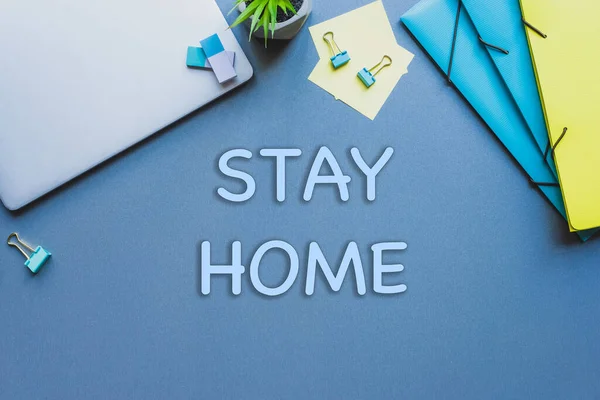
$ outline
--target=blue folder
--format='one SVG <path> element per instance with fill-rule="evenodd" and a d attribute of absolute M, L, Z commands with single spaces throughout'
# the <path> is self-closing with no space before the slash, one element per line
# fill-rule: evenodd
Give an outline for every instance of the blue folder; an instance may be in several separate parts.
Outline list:
<path fill-rule="evenodd" d="M 486 47 L 490 55 L 525 119 L 540 149 L 544 154 L 549 142 L 549 138 L 528 43 L 520 7 L 519 0 L 462 0 L 464 6 L 477 30 L 481 40 L 491 45 Z M 555 166 L 552 157 L 547 157 L 547 162 L 557 177 Z M 507 50 L 507 54 L 501 50 Z"/>
<path fill-rule="evenodd" d="M 556 180 L 517 105 L 484 45 L 480 42 L 478 33 L 460 0 L 423 0 L 402 16 L 402 21 L 450 80 L 477 112 L 522 167 L 529 177 L 566 220 L 566 215 L 561 193 Z M 587 240 L 594 232 L 577 232 L 582 240 Z"/>

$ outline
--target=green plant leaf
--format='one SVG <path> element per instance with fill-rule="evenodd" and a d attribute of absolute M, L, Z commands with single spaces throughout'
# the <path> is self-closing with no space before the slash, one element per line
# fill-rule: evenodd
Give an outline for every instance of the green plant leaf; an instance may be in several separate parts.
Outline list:
<path fill-rule="evenodd" d="M 261 3 L 257 8 L 252 18 L 252 22 L 250 30 L 249 40 L 251 40 L 251 37 L 254 32 L 259 29 L 259 25 L 258 24 L 261 19 L 264 16 L 263 13 L 264 12 L 268 2 L 268 0 L 261 0 Z M 259 0 L 255 0 L 253 1 L 257 1 Z"/>
<path fill-rule="evenodd" d="M 286 9 L 285 0 L 277 0 L 277 2 L 278 8 L 282 9 L 285 12 Z"/>
<path fill-rule="evenodd" d="M 289 0 L 278 0 L 278 6 L 286 15 L 290 13 L 290 12 L 294 15 L 298 14 L 297 13 L 295 9 Z"/>
<path fill-rule="evenodd" d="M 241 3 L 247 1 L 245 0 L 235 0 L 233 8 L 229 11 L 227 15 L 230 15 L 233 11 L 237 9 Z"/>
<path fill-rule="evenodd" d="M 261 1 L 255 0 L 244 10 L 230 26 L 230 28 L 236 27 L 237 26 L 249 18 L 261 4 L 263 2 Z"/>
<path fill-rule="evenodd" d="M 267 15 L 263 15 L 263 25 L 265 40 L 265 48 L 267 48 L 268 37 L 269 21 L 269 17 L 268 19 Z"/>
<path fill-rule="evenodd" d="M 287 13 L 285 14 L 288 14 L 288 11 L 292 13 L 294 15 L 298 14 L 297 13 L 291 2 L 288 0 L 284 0 L 285 6 L 287 10 L 283 10 Z"/>
<path fill-rule="evenodd" d="M 268 6 L 270 14 L 271 14 L 271 27 L 270 27 L 272 35 L 272 38 L 274 38 L 275 28 L 275 26 L 277 22 L 277 0 L 269 0 Z"/>

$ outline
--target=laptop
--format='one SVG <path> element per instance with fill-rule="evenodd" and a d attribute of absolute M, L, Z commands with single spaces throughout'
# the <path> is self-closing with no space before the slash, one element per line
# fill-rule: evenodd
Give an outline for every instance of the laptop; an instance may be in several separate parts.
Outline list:
<path fill-rule="evenodd" d="M 17 210 L 247 81 L 253 74 L 252 68 L 214 0 L 112 0 L 92 1 L 70 0 L 3 0 L 0 9 L 0 199 L 7 209 Z M 200 46 L 199 41 L 217 32 L 225 49 L 234 52 L 237 77 L 223 84 L 219 84 L 212 71 L 186 68 L 187 46 Z"/>

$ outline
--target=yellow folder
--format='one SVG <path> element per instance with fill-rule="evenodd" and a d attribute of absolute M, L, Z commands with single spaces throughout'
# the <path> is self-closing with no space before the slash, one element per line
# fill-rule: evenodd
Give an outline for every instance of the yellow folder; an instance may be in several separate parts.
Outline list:
<path fill-rule="evenodd" d="M 598 20 L 600 13 L 600 2 L 596 0 L 520 0 L 524 22 L 536 71 L 538 85 L 540 90 L 553 151 L 549 151 L 548 157 L 554 156 L 569 222 L 572 232 L 600 226 L 600 24 Z"/>

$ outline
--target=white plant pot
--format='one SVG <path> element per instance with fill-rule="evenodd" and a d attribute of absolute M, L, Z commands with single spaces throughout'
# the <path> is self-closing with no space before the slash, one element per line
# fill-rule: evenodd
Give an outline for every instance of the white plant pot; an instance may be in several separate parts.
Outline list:
<path fill-rule="evenodd" d="M 268 39 L 285 40 L 292 39 L 300 30 L 306 21 L 312 10 L 312 0 L 304 0 L 302 5 L 295 15 L 287 21 L 275 24 L 274 36 L 269 28 Z M 263 39 L 264 39 L 264 31 L 261 26 L 252 36 Z M 246 9 L 246 5 L 243 1 L 238 8 L 241 14 Z M 245 21 L 245 25 L 250 29 L 252 21 L 252 17 Z"/>

